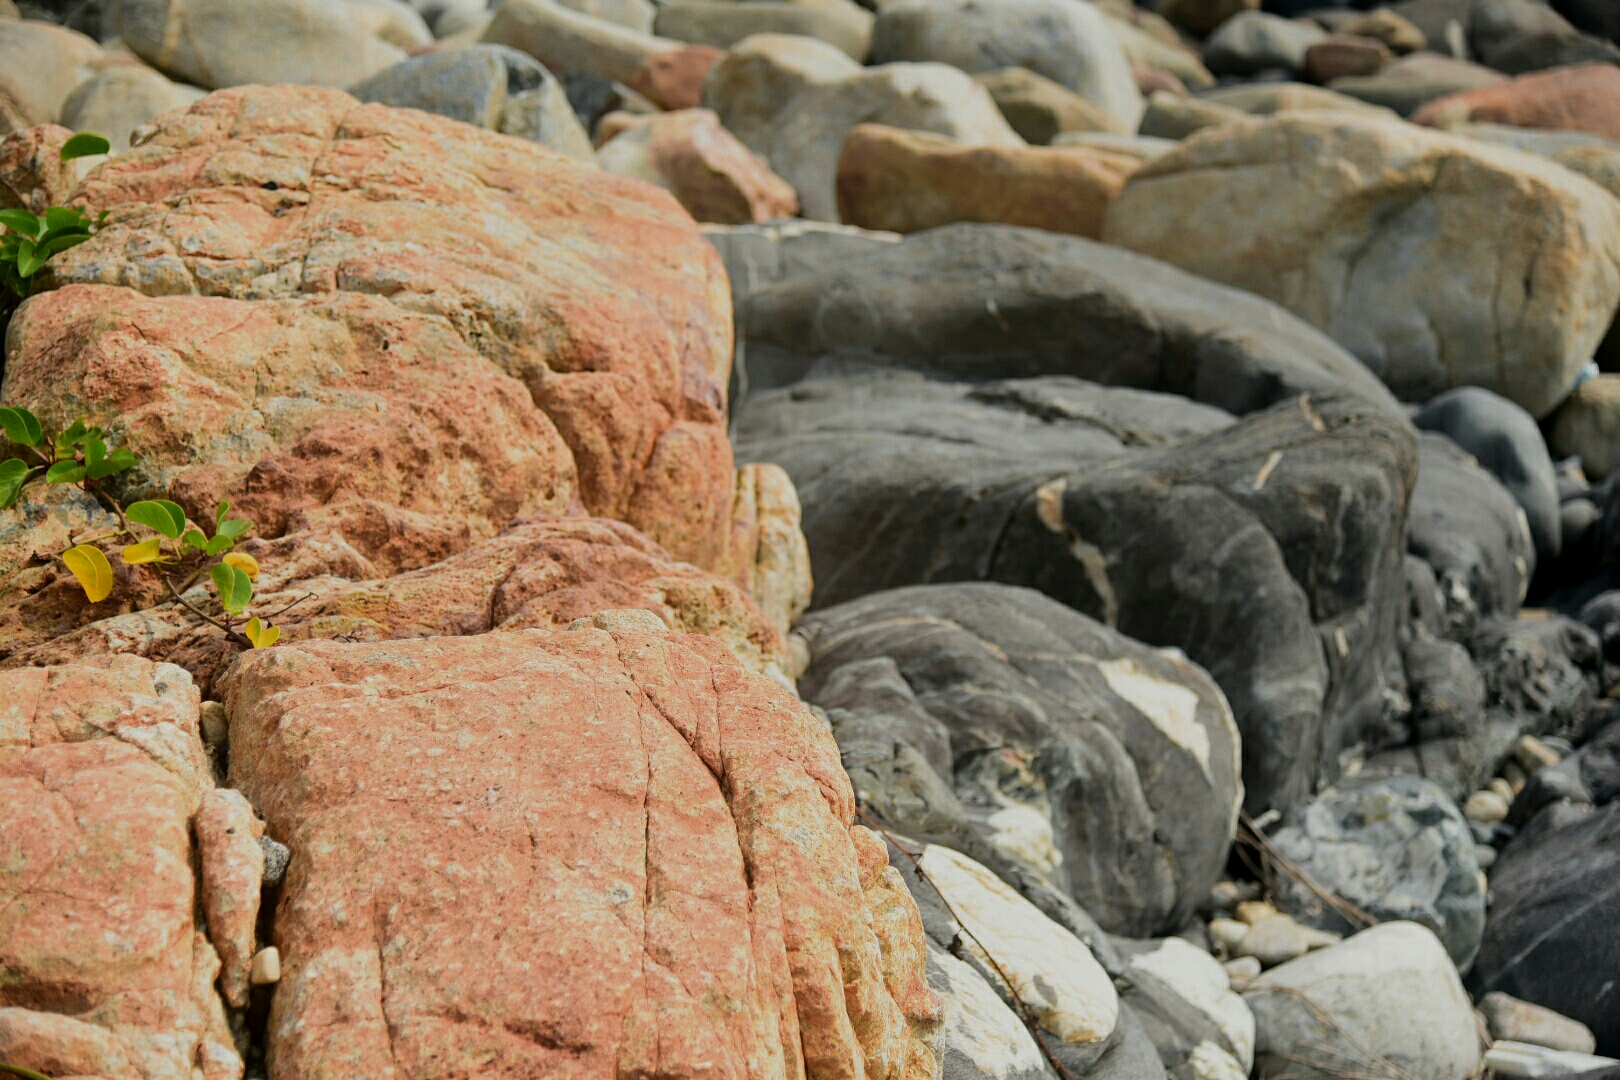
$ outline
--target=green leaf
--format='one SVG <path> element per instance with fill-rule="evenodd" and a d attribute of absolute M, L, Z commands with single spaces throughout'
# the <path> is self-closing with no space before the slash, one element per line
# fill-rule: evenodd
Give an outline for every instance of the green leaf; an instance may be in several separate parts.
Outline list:
<path fill-rule="evenodd" d="M 215 535 L 226 537 L 233 541 L 238 539 L 253 528 L 254 523 L 250 520 L 238 518 L 231 518 L 218 523 Z"/>
<path fill-rule="evenodd" d="M 204 550 L 210 556 L 219 555 L 231 549 L 234 545 L 234 539 L 218 533 L 216 536 L 208 540 Z"/>
<path fill-rule="evenodd" d="M 88 220 L 81 209 L 74 207 L 50 207 L 45 212 L 46 233 L 78 227 L 88 227 Z"/>
<path fill-rule="evenodd" d="M 231 505 L 230 501 L 221 501 L 217 507 L 215 524 L 217 532 L 220 525 L 225 519 Z"/>
<path fill-rule="evenodd" d="M 29 278 L 43 265 L 48 257 L 39 251 L 34 240 L 30 239 L 24 239 L 19 246 L 17 262 L 17 271 L 22 278 Z"/>
<path fill-rule="evenodd" d="M 48 484 L 69 483 L 77 483 L 83 480 L 87 474 L 87 469 L 71 458 L 54 464 L 46 471 L 45 479 Z"/>
<path fill-rule="evenodd" d="M 84 464 L 91 469 L 105 459 L 107 449 L 104 441 L 96 437 L 90 437 L 84 441 Z"/>
<path fill-rule="evenodd" d="M 20 236 L 28 238 L 37 238 L 45 229 L 45 221 L 27 210 L 19 209 L 0 210 L 0 223 Z"/>
<path fill-rule="evenodd" d="M 63 561 L 80 583 L 91 603 L 97 603 L 109 596 L 113 583 L 113 572 L 109 561 L 100 549 L 91 545 L 81 544 L 68 549 L 62 556 Z"/>
<path fill-rule="evenodd" d="M 0 463 L 0 509 L 8 509 L 16 502 L 29 475 L 30 467 L 22 459 L 12 458 Z"/>
<path fill-rule="evenodd" d="M 206 537 L 199 529 L 190 528 L 185 530 L 180 539 L 182 543 L 189 547 L 202 551 L 206 550 L 207 541 Z"/>
<path fill-rule="evenodd" d="M 179 539 L 185 531 L 186 514 L 178 504 L 168 500 L 143 500 L 130 504 L 124 512 L 130 521 L 149 527 L 171 540 Z M 200 539 L 202 533 L 192 529 Z"/>
<path fill-rule="evenodd" d="M 65 162 L 78 158 L 110 153 L 110 141 L 101 135 L 88 132 L 82 132 L 74 135 L 65 142 L 60 152 L 60 161 Z"/>
<path fill-rule="evenodd" d="M 82 416 L 60 433 L 56 440 L 59 453 L 63 447 L 77 446 L 90 434 L 90 430 L 86 425 Z"/>
<path fill-rule="evenodd" d="M 221 563 L 215 565 L 210 572 L 210 576 L 217 590 L 221 607 L 230 615 L 239 615 L 244 611 L 251 599 L 253 592 L 251 580 L 240 570 L 227 564 Z"/>
<path fill-rule="evenodd" d="M 19 407 L 0 407 L 0 426 L 4 431 L 6 436 L 12 443 L 38 448 L 43 440 L 43 428 L 36 416 L 27 409 Z"/>
<path fill-rule="evenodd" d="M 126 448 L 119 448 L 112 451 L 102 460 L 88 467 L 88 475 L 93 479 L 99 479 L 125 471 L 139 463 L 136 455 Z"/>
<path fill-rule="evenodd" d="M 90 238 L 89 233 L 74 233 L 63 235 L 56 235 L 48 238 L 38 244 L 36 250 L 46 262 L 55 255 L 85 242 Z"/>
<path fill-rule="evenodd" d="M 266 648 L 276 643 L 280 636 L 280 628 L 263 623 L 257 616 L 249 619 L 244 629 L 244 634 L 250 641 L 254 648 Z"/>

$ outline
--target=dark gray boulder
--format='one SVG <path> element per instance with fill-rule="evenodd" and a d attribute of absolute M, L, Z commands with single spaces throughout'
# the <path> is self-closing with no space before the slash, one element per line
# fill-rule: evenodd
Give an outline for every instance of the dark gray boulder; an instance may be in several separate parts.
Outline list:
<path fill-rule="evenodd" d="M 1491 873 L 1493 901 L 1480 951 L 1470 976 L 1470 987 L 1477 995 L 1496 990 L 1552 1009 L 1589 1026 L 1596 1035 L 1598 1054 L 1620 1056 L 1620 873 L 1620 800 L 1595 811 L 1570 814 L 1561 827 L 1524 833 L 1503 851 Z"/>
<path fill-rule="evenodd" d="M 1560 503 L 1556 472 L 1536 420 L 1518 404 L 1480 387 L 1460 387 L 1433 398 L 1414 414 L 1413 421 L 1418 429 L 1442 433 L 1468 453 L 1506 488 L 1526 515 L 1538 563 L 1550 563 L 1557 559 L 1561 548 Z"/>
<path fill-rule="evenodd" d="M 809 646 L 810 664 L 799 682 L 804 699 L 826 710 L 859 797 L 902 832 L 948 843 L 965 830 L 1023 869 L 1062 888 L 1110 932 L 1144 936 L 1180 928 L 1221 875 L 1241 799 L 1236 725 L 1216 685 L 1196 666 L 1139 644 L 1031 590 L 982 582 L 894 589 L 812 614 L 797 629 Z"/>
<path fill-rule="evenodd" d="M 1242 415 L 1302 392 L 1350 391 L 1394 416 L 1400 411 L 1393 397 L 1361 363 L 1320 332 L 1267 300 L 1190 275 L 1153 259 L 1081 238 L 1006 226 L 961 224 L 930 230 L 750 295 L 737 306 L 739 353 L 751 388 L 766 389 L 799 380 L 823 358 L 921 370 L 945 378 L 973 380 L 1067 374 L 1098 383 L 1167 392 Z"/>
<path fill-rule="evenodd" d="M 1598 694 L 1602 646 L 1596 634 L 1581 623 L 1555 614 L 1543 618 L 1493 621 L 1477 632 L 1469 644 L 1486 686 L 1488 709 L 1514 717 L 1523 734 L 1562 734 L 1580 730 Z"/>
<path fill-rule="evenodd" d="M 1535 0 L 1473 0 L 1469 13 L 1467 32 L 1469 46 L 1481 62 L 1499 71 L 1514 75 L 1574 64 L 1593 62 L 1620 63 L 1620 45 L 1583 33 L 1551 7 Z"/>
<path fill-rule="evenodd" d="M 1031 586 L 1142 642 L 1179 648 L 1213 675 L 1231 702 L 1244 738 L 1244 778 L 1251 810 L 1296 802 L 1338 771 L 1341 754 L 1352 746 L 1397 744 L 1404 735 L 1391 720 L 1405 709 L 1398 641 L 1405 606 L 1402 546 L 1416 456 L 1410 427 L 1355 397 L 1302 397 L 1180 443 L 1183 434 L 1218 420 L 1173 397 L 1147 398 L 1075 385 L 1064 412 L 1035 408 L 1022 387 L 913 384 L 844 375 L 753 398 L 736 415 L 735 439 L 744 459 L 777 461 L 790 473 L 799 491 L 820 604 L 835 604 L 884 589 L 915 583 L 984 580 Z M 1073 419 L 1088 398 L 1097 416 Z"/>
<path fill-rule="evenodd" d="M 1485 712 L 1486 694 L 1485 685 L 1466 648 L 1451 640 L 1423 637 L 1414 639 L 1403 646 L 1402 653 L 1412 711 L 1409 717 L 1413 737 L 1417 742 L 1465 736 L 1478 726 Z"/>
<path fill-rule="evenodd" d="M 1435 932 L 1458 967 L 1465 970 L 1478 950 L 1485 920 L 1486 899 L 1469 824 L 1451 798 L 1438 785 L 1419 777 L 1401 777 L 1330 790 L 1290 813 L 1288 823 L 1271 834 L 1276 847 L 1325 890 L 1363 909 L 1380 922 L 1404 920 L 1420 923 Z M 1359 929 L 1310 891 L 1290 878 L 1280 876 L 1274 902 L 1305 924 L 1347 935 Z"/>

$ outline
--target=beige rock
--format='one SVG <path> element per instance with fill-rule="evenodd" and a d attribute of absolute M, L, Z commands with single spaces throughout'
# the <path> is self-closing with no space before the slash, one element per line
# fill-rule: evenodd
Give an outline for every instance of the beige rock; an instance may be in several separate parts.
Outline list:
<path fill-rule="evenodd" d="M 1235 909 L 1236 919 L 1250 926 L 1257 925 L 1261 922 L 1277 917 L 1281 914 L 1278 909 L 1267 901 L 1259 900 L 1245 900 L 1238 903 Z"/>
<path fill-rule="evenodd" d="M 1517 999 L 1498 990 L 1484 995 L 1479 1002 L 1479 1009 L 1485 1018 L 1492 1038 L 1530 1044 L 1573 1053 L 1590 1054 L 1595 1053 L 1596 1043 L 1594 1033 L 1587 1026 L 1547 1008 Z"/>
<path fill-rule="evenodd" d="M 1136 69 L 1155 69 L 1172 75 L 1186 86 L 1196 89 L 1213 86 L 1217 81 L 1197 53 L 1175 40 L 1168 41 L 1148 30 L 1137 20 L 1118 17 L 1110 12 L 1109 22 L 1129 63 Z M 1143 13 L 1139 11 L 1136 13 L 1138 20 Z"/>
<path fill-rule="evenodd" d="M 1298 958 L 1313 950 L 1325 948 L 1337 944 L 1342 938 L 1337 934 L 1304 926 L 1288 915 L 1278 915 L 1254 924 L 1236 948 L 1237 955 L 1254 957 L 1267 969 Z"/>
<path fill-rule="evenodd" d="M 1559 406 L 1553 416 L 1548 442 L 1558 456 L 1580 456 L 1585 473 L 1596 482 L 1620 470 L 1620 375 L 1601 374 L 1584 382 Z"/>
<path fill-rule="evenodd" d="M 200 896 L 209 934 L 221 959 L 220 988 L 228 1004 L 238 1009 L 246 1006 L 250 971 L 254 961 L 256 928 L 265 859 L 258 838 L 264 830 L 241 792 L 218 788 L 204 793 L 194 824 L 200 855 Z"/>
<path fill-rule="evenodd" d="M 1488 790 L 1478 790 L 1469 795 L 1462 807 L 1465 817 L 1474 824 L 1493 825 L 1506 819 L 1509 808 L 1508 801 L 1496 792 Z"/>
<path fill-rule="evenodd" d="M 129 147 L 134 133 L 163 113 L 188 106 L 204 95 L 199 89 L 174 83 L 155 71 L 138 64 L 120 63 L 108 65 L 74 89 L 61 108 L 61 122 L 76 131 L 97 133 L 107 137 L 115 154 Z"/>
<path fill-rule="evenodd" d="M 257 952 L 252 958 L 250 978 L 251 984 L 255 986 L 273 985 L 280 981 L 282 968 L 279 948 L 271 946 Z"/>
<path fill-rule="evenodd" d="M 1225 124 L 1248 122 L 1253 119 L 1249 113 L 1237 108 L 1201 98 L 1179 95 L 1159 90 L 1151 95 L 1138 133 L 1145 136 L 1179 140 L 1201 129 Z"/>
<path fill-rule="evenodd" d="M 586 15 L 643 33 L 653 33 L 658 7 L 650 0 L 557 0 L 563 6 Z"/>
<path fill-rule="evenodd" d="M 1390 110 L 1364 102 L 1332 90 L 1301 83 L 1269 83 L 1239 84 L 1213 90 L 1202 96 L 1202 100 L 1232 107 L 1254 116 L 1267 116 L 1282 112 L 1318 112 L 1341 113 L 1372 118 L 1393 119 Z"/>
<path fill-rule="evenodd" d="M 747 464 L 738 469 L 736 493 L 733 499 L 733 534 L 728 550 L 727 576 L 738 584 L 752 597 L 770 624 L 786 637 L 797 618 L 809 607 L 812 595 L 812 572 L 807 542 L 801 529 L 802 511 L 798 495 L 786 471 L 773 464 Z"/>
<path fill-rule="evenodd" d="M 764 32 L 808 36 L 830 43 L 857 61 L 865 61 L 871 46 L 873 14 L 850 0 L 821 0 L 813 5 L 787 0 L 681 0 L 659 6 L 655 27 L 658 34 L 671 39 L 726 49 L 747 37 Z"/>
<path fill-rule="evenodd" d="M 0 0 L 0 21 L 7 21 L 20 19 L 20 12 L 13 0 Z"/>
<path fill-rule="evenodd" d="M 1543 417 L 1558 404 L 1605 334 L 1620 298 L 1620 203 L 1596 185 L 1542 159 L 1393 122 L 1335 114 L 1282 114 L 1264 123 L 1206 129 L 1136 173 L 1109 211 L 1103 239 L 1275 300 L 1328 333 L 1361 359 L 1400 396 L 1421 401 L 1455 385 L 1483 385 Z"/>
<path fill-rule="evenodd" d="M 1112 131 L 1118 126 L 1107 112 L 1057 83 L 1025 68 L 1013 67 L 974 75 L 974 79 L 988 90 L 997 107 L 1017 134 L 1032 145 L 1049 145 L 1058 134 L 1073 131 Z"/>
<path fill-rule="evenodd" d="M 1253 956 L 1243 956 L 1226 961 L 1223 966 L 1227 973 L 1232 991 L 1242 993 L 1253 980 L 1261 974 L 1262 968 L 1260 961 Z"/>
<path fill-rule="evenodd" d="M 853 824 L 854 799 L 830 734 L 788 691 L 740 666 L 710 639 L 589 628 L 353 645 L 323 640 L 255 652 L 238 661 L 227 682 L 233 777 L 294 852 L 275 926 L 283 965 L 269 1020 L 269 1070 L 275 1076 L 380 1075 L 404 1060 L 423 1078 L 483 1073 L 529 1076 L 683 1075 L 809 1075 L 924 1080 L 936 1074 L 926 1038 L 938 1020 L 938 1001 L 924 982 L 924 935 L 916 909 L 874 835 Z"/>
<path fill-rule="evenodd" d="M 722 127 L 716 113 L 707 109 L 689 109 L 636 118 L 628 124 L 619 123 L 623 130 L 598 147 L 597 163 L 608 172 L 644 180 L 670 191 L 696 220 L 721 224 L 738 224 L 794 217 L 799 203 L 791 185 L 771 171 L 767 164 Z M 604 127 L 614 118 L 610 116 L 603 119 Z"/>
<path fill-rule="evenodd" d="M 91 76 L 95 64 L 104 57 L 101 47 L 87 36 L 49 22 L 29 20 L 0 21 L 0 136 L 38 124 L 55 123 L 60 119 L 64 102 L 81 81 Z"/>
<path fill-rule="evenodd" d="M 1108 205 L 1140 163 L 1127 156 L 1078 147 L 963 147 L 943 136 L 864 124 L 852 129 L 841 155 L 837 182 L 840 219 L 866 229 L 910 233 L 962 220 L 1024 226 L 1097 238 Z"/>
<path fill-rule="evenodd" d="M 1519 738 L 1513 749 L 1514 758 L 1529 773 L 1558 764 L 1561 759 L 1558 751 L 1535 736 L 1527 734 Z M 1620 383 L 1620 378 L 1615 378 L 1614 383 Z"/>
<path fill-rule="evenodd" d="M 1237 919 L 1217 918 L 1208 923 L 1208 932 L 1211 944 L 1222 954 L 1230 954 L 1238 945 L 1250 929 L 1250 924 Z"/>
<path fill-rule="evenodd" d="M 1357 12 L 1350 18 L 1342 21 L 1332 28 L 1337 33 L 1379 40 L 1397 54 L 1402 55 L 1419 51 L 1426 47 L 1427 39 L 1422 30 L 1398 13 L 1386 7 L 1364 12 Z"/>
<path fill-rule="evenodd" d="M 962 72 L 938 63 L 897 63 L 864 69 L 831 45 L 813 39 L 760 34 L 739 43 L 713 70 L 705 88 L 705 104 L 717 112 L 723 124 L 769 163 L 798 192 L 804 217 L 826 221 L 837 220 L 835 180 L 844 138 L 857 123 L 878 123 L 909 130 L 930 131 L 957 139 L 965 145 L 1022 146 L 985 89 Z"/>

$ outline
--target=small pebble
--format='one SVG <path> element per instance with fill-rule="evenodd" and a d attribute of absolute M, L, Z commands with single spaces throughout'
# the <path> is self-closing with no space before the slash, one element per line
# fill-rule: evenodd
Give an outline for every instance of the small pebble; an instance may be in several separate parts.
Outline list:
<path fill-rule="evenodd" d="M 1487 786 L 1487 790 L 1497 794 L 1506 802 L 1511 803 L 1516 793 L 1508 782 L 1500 777 L 1494 777 Z"/>
<path fill-rule="evenodd" d="M 1260 975 L 1262 968 L 1259 960 L 1251 956 L 1243 956 L 1228 961 L 1223 965 L 1229 977 L 1230 988 L 1237 993 L 1246 989 L 1251 982 Z"/>
<path fill-rule="evenodd" d="M 274 945 L 263 949 L 254 955 L 251 965 L 250 978 L 251 985 L 258 986 L 277 984 L 281 976 L 281 964 L 279 951 Z"/>
<path fill-rule="evenodd" d="M 1258 898 L 1260 894 L 1259 883 L 1224 880 L 1216 883 L 1212 888 L 1205 905 L 1210 911 L 1230 912 L 1241 902 Z"/>
<path fill-rule="evenodd" d="M 1265 968 L 1273 967 L 1297 958 L 1313 950 L 1333 945 L 1342 940 L 1340 935 L 1304 926 L 1287 915 L 1279 915 L 1252 926 L 1237 947 L 1239 955 L 1255 957 Z"/>
<path fill-rule="evenodd" d="M 1529 773 L 1533 773 L 1539 769 L 1556 765 L 1560 759 L 1559 753 L 1541 740 L 1532 735 L 1523 735 L 1515 745 L 1513 754 L 1516 761 Z"/>
<path fill-rule="evenodd" d="M 1486 870 L 1493 866 L 1498 857 L 1496 849 L 1490 845 L 1476 844 L 1475 851 L 1477 862 L 1481 870 Z"/>
<path fill-rule="evenodd" d="M 1212 947 L 1219 953 L 1230 955 L 1251 928 L 1248 924 L 1234 919 L 1218 918 L 1208 923 L 1208 933 Z"/>
<path fill-rule="evenodd" d="M 223 704 L 216 701 L 207 701 L 202 703 L 200 714 L 200 724 L 202 741 L 211 750 L 216 750 L 224 746 L 228 737 L 228 715 Z"/>
<path fill-rule="evenodd" d="M 264 854 L 264 871 L 262 883 L 265 888 L 279 886 L 283 879 L 290 859 L 290 851 L 287 846 L 267 836 L 260 836 L 259 842 Z"/>
<path fill-rule="evenodd" d="M 1470 794 L 1463 807 L 1464 816 L 1471 822 L 1480 825 L 1493 825 L 1504 820 L 1507 816 L 1509 808 L 1508 801 L 1494 791 L 1481 790 Z"/>
<path fill-rule="evenodd" d="M 1593 1054 L 1596 1046 L 1594 1034 L 1587 1026 L 1552 1010 L 1510 996 L 1499 991 L 1492 991 L 1480 999 L 1479 1007 L 1493 1039 L 1527 1043 L 1552 1049 L 1584 1054 Z"/>
<path fill-rule="evenodd" d="M 1508 783 L 1515 796 L 1519 793 L 1527 783 L 1528 775 L 1523 768 L 1515 761 L 1510 760 L 1503 764 L 1501 775 Z"/>
<path fill-rule="evenodd" d="M 1276 908 L 1268 902 L 1257 900 L 1251 900 L 1238 903 L 1235 910 L 1236 919 L 1252 927 L 1277 916 L 1280 914 Z"/>

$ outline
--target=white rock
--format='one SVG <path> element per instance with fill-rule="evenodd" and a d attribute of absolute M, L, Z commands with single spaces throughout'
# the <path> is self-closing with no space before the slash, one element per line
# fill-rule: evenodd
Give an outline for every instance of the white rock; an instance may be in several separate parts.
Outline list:
<path fill-rule="evenodd" d="M 1171 986 L 1187 1003 L 1206 1015 L 1223 1033 L 1232 1047 L 1241 1066 L 1240 1076 L 1246 1075 L 1253 1063 L 1255 1034 L 1255 1019 L 1242 998 L 1231 990 L 1227 971 L 1213 957 L 1181 938 L 1166 938 L 1155 951 L 1131 955 L 1128 966 L 1149 973 Z"/>
<path fill-rule="evenodd" d="M 251 965 L 250 981 L 253 986 L 271 985 L 279 982 L 281 975 L 281 962 L 278 948 L 270 945 L 254 955 Z"/>
<path fill-rule="evenodd" d="M 947 1076 L 953 1075 L 953 1066 L 966 1073 L 969 1066 L 980 1074 L 997 1080 L 1046 1075 L 1045 1057 L 1028 1028 L 973 967 L 943 951 L 929 947 L 930 986 L 940 995 L 943 1013 L 941 1028 L 935 1036 L 935 1051 Z"/>
<path fill-rule="evenodd" d="M 1618 1065 L 1620 1060 L 1588 1054 L 1555 1050 L 1531 1044 L 1503 1040 L 1495 1042 L 1485 1055 L 1485 1063 L 1493 1076 L 1504 1078 L 1568 1077 Z"/>

